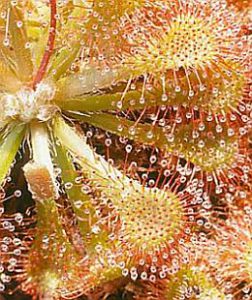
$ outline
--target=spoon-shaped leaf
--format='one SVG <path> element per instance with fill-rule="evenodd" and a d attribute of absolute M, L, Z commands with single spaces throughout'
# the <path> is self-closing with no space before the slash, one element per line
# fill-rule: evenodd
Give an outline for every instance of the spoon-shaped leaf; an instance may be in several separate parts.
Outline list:
<path fill-rule="evenodd" d="M 68 197 L 78 222 L 78 227 L 82 236 L 87 252 L 93 251 L 97 244 L 101 244 L 105 245 L 107 239 L 107 233 L 101 231 L 97 234 L 92 234 L 92 226 L 97 222 L 96 212 L 92 202 L 91 196 L 84 193 L 82 189 L 83 185 L 76 182 L 79 176 L 73 164 L 73 160 L 69 155 L 68 150 L 61 144 L 57 143 L 56 146 L 57 155 L 55 159 L 61 170 L 61 177 L 65 185 L 70 183 L 71 187 L 66 189 L 66 193 Z"/>
<path fill-rule="evenodd" d="M 31 248 L 27 255 L 27 261 L 25 267 L 28 285 L 30 283 L 33 288 L 35 294 L 40 296 L 40 299 L 50 299 L 59 298 L 62 292 L 70 295 L 79 289 L 81 284 L 81 275 L 82 270 L 78 264 L 81 258 L 77 254 L 69 241 L 61 223 L 56 202 L 52 199 L 45 199 L 42 201 L 37 201 L 36 205 L 37 211 L 37 222 L 35 239 Z"/>
<path fill-rule="evenodd" d="M 204 170 L 210 172 L 220 167 L 226 166 L 233 162 L 237 149 L 235 137 L 229 137 L 226 130 L 221 134 L 215 133 L 214 138 L 208 136 L 206 132 L 199 132 L 199 137 L 193 137 L 194 128 L 192 124 L 180 126 L 172 134 L 164 128 L 154 125 L 142 123 L 136 123 L 127 119 L 104 113 L 93 113 L 95 114 L 85 115 L 73 114 L 75 118 L 115 134 L 119 136 L 123 136 L 137 142 L 149 145 L 153 145 L 165 151 L 178 155 L 182 155 L 186 159 L 199 166 Z M 220 146 L 224 143 L 224 146 Z"/>
<path fill-rule="evenodd" d="M 93 67 L 88 70 L 67 77 L 58 83 L 58 91 L 55 98 L 56 103 L 64 110 L 68 110 L 84 112 L 108 110 L 124 110 L 128 109 L 135 110 L 142 109 L 146 107 L 163 106 L 161 105 L 170 106 L 175 105 L 189 107 L 199 106 L 203 111 L 216 112 L 228 112 L 242 99 L 247 83 L 244 75 L 241 71 L 231 75 L 219 78 L 203 78 L 200 89 L 196 83 L 193 92 L 190 96 L 187 91 L 188 87 L 188 83 L 185 76 L 180 79 L 180 88 L 176 87 L 171 79 L 167 79 L 164 86 L 157 84 L 147 89 L 146 83 L 141 83 L 141 78 L 135 85 L 134 91 L 130 89 L 120 92 L 113 90 L 113 86 L 119 82 L 123 83 L 133 77 L 131 74 L 120 69 L 107 72 L 99 71 Z M 191 78 L 197 82 L 196 75 L 191 74 Z M 240 70 L 240 66 L 236 65 L 237 69 Z M 107 89 L 112 87 L 111 92 Z M 100 90 L 104 92 L 97 93 Z M 124 86 L 121 85 L 120 90 Z"/>
<path fill-rule="evenodd" d="M 102 156 L 96 154 L 81 136 L 72 128 L 65 123 L 62 119 L 58 118 L 54 124 L 54 131 L 56 136 L 64 146 L 68 148 L 73 154 L 77 162 L 82 166 L 84 175 L 88 178 L 95 189 L 100 190 L 101 194 L 101 199 L 105 198 L 112 202 L 119 214 L 125 227 L 122 231 L 125 231 L 127 237 L 137 248 L 141 247 L 151 249 L 156 245 L 160 245 L 167 238 L 171 237 L 181 228 L 183 209 L 180 202 L 180 198 L 170 190 L 162 189 L 154 189 L 146 187 L 139 182 L 128 177 L 122 172 L 108 163 Z M 139 226 L 150 226 L 149 234 L 138 235 Z M 164 219 L 164 224 L 170 224 L 168 231 L 162 225 L 159 229 L 159 219 L 155 219 L 156 213 L 159 214 L 161 219 Z M 143 212 L 143 206 L 149 206 L 148 211 Z M 136 218 L 131 218 L 133 214 Z M 152 230 L 154 228 L 157 230 Z"/>

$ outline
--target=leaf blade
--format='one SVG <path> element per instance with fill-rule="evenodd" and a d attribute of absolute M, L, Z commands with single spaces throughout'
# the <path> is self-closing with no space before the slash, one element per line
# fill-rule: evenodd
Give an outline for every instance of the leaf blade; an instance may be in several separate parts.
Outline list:
<path fill-rule="evenodd" d="M 7 174 L 16 155 L 25 134 L 25 126 L 23 125 L 19 125 L 11 129 L 11 130 L 6 137 L 2 137 L 1 141 L 0 150 L 0 158 L 1 156 L 0 165 L 0 184 L 2 184 Z"/>
<path fill-rule="evenodd" d="M 27 46 L 28 40 L 25 23 L 24 17 L 21 9 L 16 6 L 10 5 L 10 23 L 9 27 L 12 47 L 14 48 L 15 58 L 16 64 L 17 62 L 18 77 L 24 82 L 31 80 L 33 72 L 33 65 L 31 56 L 31 52 Z"/>

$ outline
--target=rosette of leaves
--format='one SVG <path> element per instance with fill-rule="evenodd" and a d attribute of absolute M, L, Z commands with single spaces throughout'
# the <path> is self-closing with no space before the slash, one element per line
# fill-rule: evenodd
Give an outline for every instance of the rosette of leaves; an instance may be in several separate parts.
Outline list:
<path fill-rule="evenodd" d="M 35 202 L 36 217 L 37 225 L 27 233 L 27 238 L 31 239 L 32 243 L 23 242 L 19 249 L 24 253 L 11 270 L 17 274 L 13 277 L 20 283 L 21 289 L 35 297 L 38 295 L 41 299 L 50 299 L 62 297 L 76 297 L 92 287 L 103 282 L 121 276 L 120 267 L 115 268 L 109 259 L 107 268 L 96 262 L 96 248 L 101 245 L 107 249 L 104 260 L 107 259 L 114 246 L 113 242 L 105 244 L 108 234 L 102 224 L 96 225 L 97 219 L 95 207 L 92 202 L 95 191 L 104 185 L 106 191 L 105 196 L 116 205 L 127 226 L 129 238 L 138 246 L 137 236 L 142 238 L 148 249 L 172 237 L 175 231 L 183 230 L 184 216 L 185 212 L 181 212 L 184 200 L 171 191 L 147 188 L 135 180 L 130 180 L 123 172 L 109 164 L 92 149 L 80 135 L 63 120 L 62 116 L 70 111 L 62 106 L 68 98 L 70 102 L 81 100 L 81 107 L 86 103 L 90 102 L 88 111 L 101 110 L 101 104 L 122 96 L 125 92 L 118 92 L 109 99 L 105 88 L 111 87 L 117 81 L 124 81 L 118 71 L 111 70 L 103 72 L 93 63 L 86 69 L 77 73 L 70 72 L 82 49 L 80 43 L 73 40 L 71 46 L 61 47 L 68 29 L 76 30 L 76 37 L 82 38 L 79 28 L 72 20 L 81 13 L 85 13 L 84 8 L 69 4 L 63 11 L 55 1 L 50 1 L 48 9 L 44 3 L 4 1 L 1 5 L 2 18 L 1 23 L 1 34 L 2 44 L 1 51 L 2 65 L 1 102 L 2 106 L 1 117 L 1 170 L 0 174 L 1 184 L 5 185 L 8 178 L 9 170 L 13 167 L 15 172 L 24 172 L 30 193 Z M 143 196 L 148 201 L 154 200 L 160 203 L 164 209 L 162 223 L 162 228 L 156 228 L 159 234 L 150 227 L 145 236 L 138 235 L 131 237 L 137 231 L 129 225 L 141 226 L 126 215 L 134 211 L 134 205 L 138 205 L 138 215 L 144 223 L 141 200 Z M 60 200 L 64 194 L 77 220 L 77 234 L 71 225 L 66 229 L 63 225 L 65 221 Z M 31 159 L 20 170 L 15 170 L 15 157 L 19 151 L 23 154 L 28 153 Z M 124 201 L 132 199 L 132 206 L 127 209 L 124 216 L 123 201 L 119 201 L 121 190 L 125 190 Z M 91 186 L 91 195 L 83 192 L 85 185 L 77 180 L 81 172 L 88 181 L 87 187 Z M 39 21 L 43 17 L 49 17 L 49 25 L 40 26 Z M 159 220 L 149 217 L 150 223 L 158 227 Z M 165 218 L 171 224 L 171 228 L 164 229 Z M 11 257 L 3 255 L 3 265 L 9 261 Z M 170 209 L 175 219 L 171 218 L 166 209 Z M 96 92 L 101 89 L 106 91 L 104 95 Z M 60 173 L 56 172 L 55 166 L 60 166 Z M 148 235 L 156 240 L 148 240 Z M 79 109 L 70 109 L 76 113 Z M 98 200 L 102 203 L 102 194 Z M 97 96 L 99 101 L 92 101 Z M 78 167 L 83 170 L 78 173 Z M 167 205 L 170 200 L 171 208 Z M 90 259 L 91 265 L 86 264 Z M 99 182 L 99 188 L 95 185 Z"/>
<path fill-rule="evenodd" d="M 131 143 L 171 155 L 174 167 L 182 158 L 208 174 L 231 167 L 243 155 L 244 161 L 239 161 L 244 177 L 242 182 L 248 183 L 249 168 L 242 168 L 246 157 L 247 142 L 241 144 L 240 131 L 247 131 L 247 127 L 238 122 L 232 123 L 233 115 L 247 124 L 246 114 L 236 112 L 236 106 L 246 98 L 247 81 L 246 74 L 243 70 L 243 51 L 239 50 L 235 28 L 231 29 L 232 35 L 228 37 L 229 15 L 226 9 L 218 20 L 217 8 L 191 1 L 199 7 L 200 14 L 183 5 L 181 16 L 178 12 L 178 1 L 173 1 L 173 5 L 156 1 L 133 1 L 120 7 L 119 1 L 68 1 L 64 3 L 54 0 L 48 1 L 6 1 L 1 2 L 0 36 L 1 40 L 0 54 L 1 62 L 0 102 L 2 106 L 0 116 L 1 135 L 0 154 L 0 182 L 4 186 L 8 173 L 14 162 L 18 151 L 27 151 L 31 159 L 22 168 L 36 206 L 37 224 L 33 240 L 22 263 L 22 273 L 17 276 L 23 290 L 42 299 L 76 297 L 92 287 L 120 277 L 123 270 L 135 280 L 139 275 L 131 264 L 137 261 L 151 269 L 154 260 L 158 265 L 166 254 L 164 250 L 168 242 L 176 246 L 168 251 L 177 253 L 193 228 L 204 224 L 197 220 L 197 200 L 201 191 L 181 184 L 194 178 L 193 171 L 180 170 L 180 175 L 186 175 L 178 180 L 175 173 L 162 185 L 159 176 L 154 177 L 154 185 L 149 182 L 149 172 L 145 173 L 146 180 L 137 180 L 138 172 L 131 176 L 123 169 L 125 161 L 119 158 L 115 167 L 90 146 L 80 131 L 82 126 L 99 128 L 108 134 L 130 140 L 125 153 L 131 152 Z M 171 46 L 178 47 L 180 58 L 169 61 L 162 51 Z M 66 215 L 62 214 L 62 197 L 70 207 L 72 224 L 64 227 Z M 117 240 L 110 231 L 118 217 L 121 221 L 122 229 Z M 192 43 L 188 49 L 184 47 L 179 36 L 179 31 L 183 32 L 182 39 L 191 35 Z M 222 120 L 218 113 L 223 111 L 234 126 L 224 120 L 224 126 L 216 128 Z M 226 32 L 224 46 L 219 46 L 223 19 Z M 187 121 L 180 120 L 176 111 L 182 112 L 185 106 L 187 110 Z M 124 252 L 116 249 L 124 243 L 129 245 L 132 251 Z M 148 11 L 159 17 L 150 24 Z M 172 15 L 174 22 L 166 26 L 167 18 Z M 208 45 L 203 43 L 201 33 L 209 39 Z M 132 31 L 135 23 L 139 29 L 135 37 Z M 111 41 L 111 48 L 103 46 L 107 40 Z M 216 19 L 211 20 L 209 12 L 214 12 Z M 206 68 L 201 78 L 200 70 L 202 65 Z M 101 250 L 105 252 L 101 262 L 99 254 Z M 216 64 L 216 55 L 220 62 L 221 70 Z M 156 158 L 152 156 L 148 164 L 152 164 Z M 211 32 L 211 28 L 217 35 L 216 39 Z M 154 48 L 161 42 L 161 49 Z M 127 253 L 135 258 L 129 260 Z M 156 70 L 152 71 L 152 60 Z M 76 128 L 69 126 L 71 121 Z M 206 25 L 204 15 L 208 16 Z M 168 33 L 160 36 L 161 31 Z M 235 113 L 228 114 L 234 108 Z M 209 74 L 211 82 L 206 79 Z M 203 119 L 210 123 L 204 124 Z"/>

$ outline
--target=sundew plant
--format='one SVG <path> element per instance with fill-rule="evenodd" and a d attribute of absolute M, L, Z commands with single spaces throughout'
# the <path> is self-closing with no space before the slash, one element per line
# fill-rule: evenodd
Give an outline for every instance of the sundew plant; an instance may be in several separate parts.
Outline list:
<path fill-rule="evenodd" d="M 18 300 L 26 299 L 39 300 L 78 299 L 87 300 L 119 299 L 132 300 L 252 300 L 252 140 L 251 35 L 252 11 L 250 1 L 208 0 L 1 0 L 0 5 L 0 298 Z"/>

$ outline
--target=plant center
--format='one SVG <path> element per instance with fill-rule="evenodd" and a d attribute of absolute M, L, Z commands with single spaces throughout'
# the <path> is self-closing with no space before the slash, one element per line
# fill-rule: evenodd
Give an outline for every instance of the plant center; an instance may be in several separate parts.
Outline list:
<path fill-rule="evenodd" d="M 58 107 L 52 103 L 55 93 L 55 86 L 45 83 L 41 83 L 37 85 L 36 91 L 25 86 L 14 94 L 4 93 L 0 96 L 0 103 L 1 107 L 0 118 L 0 122 L 5 122 L 12 119 L 27 123 L 35 119 L 42 121 L 46 121 L 52 118 L 57 111 L 58 111 Z"/>

